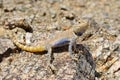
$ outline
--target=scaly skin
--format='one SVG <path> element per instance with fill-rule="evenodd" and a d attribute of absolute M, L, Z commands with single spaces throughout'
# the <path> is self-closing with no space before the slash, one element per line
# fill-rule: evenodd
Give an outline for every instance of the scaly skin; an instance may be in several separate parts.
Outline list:
<path fill-rule="evenodd" d="M 38 52 L 47 51 L 49 47 L 50 48 L 53 48 L 66 45 L 67 44 L 69 44 L 69 41 L 68 43 L 64 42 L 67 40 L 68 41 L 72 40 L 70 39 L 74 37 L 77 38 L 78 36 L 79 35 L 80 36 L 85 32 L 88 27 L 88 23 L 84 21 L 83 22 L 75 27 L 72 28 L 68 30 L 64 31 L 61 33 L 56 34 L 54 37 L 42 42 L 42 46 L 41 44 L 37 46 L 30 46 L 24 45 L 18 42 L 17 41 L 16 39 L 12 39 L 14 44 L 19 48 L 26 51 L 31 52 Z M 61 41 L 65 43 L 64 44 L 62 43 L 61 42 Z M 78 34 L 78 35 L 75 35 L 75 33 Z"/>
<path fill-rule="evenodd" d="M 38 46 L 33 47 L 35 46 L 27 46 L 20 43 L 15 40 L 13 40 L 14 44 L 21 49 L 29 52 L 41 52 L 46 50 L 45 46 L 43 45 L 44 46 L 40 46 L 42 45 Z"/>

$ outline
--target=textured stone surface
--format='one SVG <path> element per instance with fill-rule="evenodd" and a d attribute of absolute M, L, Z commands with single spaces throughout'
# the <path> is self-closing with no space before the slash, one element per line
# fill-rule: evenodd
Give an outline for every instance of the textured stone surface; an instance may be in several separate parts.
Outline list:
<path fill-rule="evenodd" d="M 16 19 L 17 20 L 22 19 L 27 19 L 27 20 L 31 25 L 32 30 L 33 28 L 33 35 L 31 39 L 31 45 L 37 45 L 40 41 L 53 36 L 54 34 L 58 32 L 72 27 L 72 25 L 77 24 L 79 19 L 88 18 L 94 21 L 91 26 L 95 28 L 101 27 L 101 29 L 96 32 L 95 32 L 83 39 L 83 42 L 81 43 L 81 39 L 77 41 L 79 44 L 86 44 L 89 49 L 89 50 L 94 58 L 94 61 L 96 61 L 96 69 L 98 73 L 96 77 L 96 80 L 102 80 L 100 79 L 109 80 L 119 80 L 120 67 L 119 65 L 120 61 L 119 57 L 120 49 L 120 14 L 120 0 L 68 0 L 27 0 L 0 0 L 0 23 L 0 27 L 3 27 L 8 28 L 8 26 L 3 25 L 9 22 L 14 23 Z M 79 70 L 82 71 L 80 65 L 74 62 L 69 56 L 68 52 L 63 52 L 60 48 L 60 54 L 55 54 L 55 58 L 54 65 L 57 67 L 58 71 L 57 75 L 52 75 L 50 71 L 46 68 L 47 62 L 47 54 L 39 55 L 41 54 L 32 54 L 28 52 L 22 51 L 20 52 L 12 49 L 15 47 L 11 41 L 7 36 L 2 34 L 0 30 L 0 79 L 40 79 L 47 80 L 45 79 L 54 80 L 66 79 L 66 80 L 74 78 L 79 80 L 80 76 L 81 78 L 85 75 L 77 76 L 76 75 L 81 74 Z M 82 64 L 81 61 L 87 59 L 86 57 L 82 55 L 77 55 L 81 57 L 78 63 Z M 91 65 L 85 61 L 83 63 L 88 65 L 89 66 Z M 76 74 L 77 68 L 80 68 L 77 73 L 79 74 Z M 18 33 L 25 35 L 20 31 Z M 91 69 L 88 66 L 87 70 Z M 3 1 L 2 6 L 1 5 L 1 1 Z M 91 33 L 93 29 L 91 28 Z M 86 72 L 84 72 L 87 76 Z M 78 65 L 73 65 L 76 64 Z M 92 71 L 91 74 L 92 76 Z"/>

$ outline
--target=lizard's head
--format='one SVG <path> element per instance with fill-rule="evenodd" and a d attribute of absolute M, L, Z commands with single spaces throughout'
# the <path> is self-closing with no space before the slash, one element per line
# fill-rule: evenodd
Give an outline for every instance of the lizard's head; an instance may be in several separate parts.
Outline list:
<path fill-rule="evenodd" d="M 82 21 L 80 20 L 79 24 L 74 27 L 73 26 L 73 31 L 76 35 L 80 36 L 87 30 L 89 25 L 88 26 L 88 21 Z"/>

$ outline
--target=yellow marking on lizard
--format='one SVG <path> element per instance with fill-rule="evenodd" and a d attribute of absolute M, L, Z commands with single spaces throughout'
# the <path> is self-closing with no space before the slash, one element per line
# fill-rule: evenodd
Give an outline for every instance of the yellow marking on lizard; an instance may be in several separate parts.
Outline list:
<path fill-rule="evenodd" d="M 24 45 L 20 43 L 15 40 L 13 41 L 16 46 L 23 50 L 30 52 L 41 52 L 46 50 L 45 46 L 41 45 L 42 46 L 30 46 Z"/>

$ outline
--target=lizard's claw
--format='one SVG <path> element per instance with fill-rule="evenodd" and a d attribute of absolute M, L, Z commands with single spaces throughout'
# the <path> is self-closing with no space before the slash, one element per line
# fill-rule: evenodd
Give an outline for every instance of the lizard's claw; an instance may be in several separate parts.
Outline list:
<path fill-rule="evenodd" d="M 53 73 L 51 74 L 56 74 L 57 69 L 56 68 L 53 64 L 49 64 L 47 67 L 47 69 L 48 69 Z"/>

